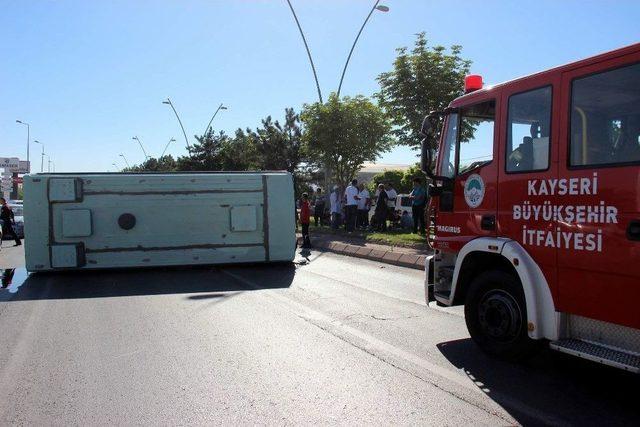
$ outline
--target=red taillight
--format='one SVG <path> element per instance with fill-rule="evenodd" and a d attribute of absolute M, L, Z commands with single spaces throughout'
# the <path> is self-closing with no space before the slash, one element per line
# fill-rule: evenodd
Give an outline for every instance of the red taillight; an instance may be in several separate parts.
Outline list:
<path fill-rule="evenodd" d="M 465 77 L 465 93 L 468 93 L 477 90 L 482 89 L 483 85 L 482 76 L 478 75 L 469 75 Z"/>

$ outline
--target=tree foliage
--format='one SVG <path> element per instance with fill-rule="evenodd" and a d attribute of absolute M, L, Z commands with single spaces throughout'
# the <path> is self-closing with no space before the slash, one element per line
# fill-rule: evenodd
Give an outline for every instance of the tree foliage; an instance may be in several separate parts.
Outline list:
<path fill-rule="evenodd" d="M 371 181 L 370 188 L 371 191 L 376 191 L 378 184 L 392 184 L 393 186 L 399 194 L 404 192 L 404 189 L 402 185 L 402 180 L 405 173 L 401 170 L 384 170 L 384 171 L 373 176 Z"/>
<path fill-rule="evenodd" d="M 375 190 L 378 184 L 382 183 L 386 184 L 390 182 L 399 194 L 407 194 L 413 189 L 413 179 L 418 177 L 425 186 L 426 184 L 426 180 L 424 174 L 420 169 L 419 164 L 416 164 L 403 171 L 401 170 L 386 170 L 373 176 L 370 185 L 370 190 L 376 191 Z"/>
<path fill-rule="evenodd" d="M 223 132 L 216 133 L 210 128 L 203 136 L 196 136 L 197 142 L 188 149 L 188 154 L 175 160 L 172 156 L 165 156 L 159 159 L 151 158 L 143 163 L 124 170 L 134 172 L 151 171 L 224 171 L 281 170 L 290 171 L 294 176 L 297 188 L 308 183 L 316 171 L 304 160 L 302 146 L 302 130 L 299 115 L 291 108 L 286 108 L 283 125 L 269 116 L 262 120 L 261 127 L 254 129 L 237 129 L 234 135 L 230 136 Z"/>
<path fill-rule="evenodd" d="M 256 169 L 258 168 L 258 162 L 256 158 L 255 151 L 251 145 L 251 140 L 242 130 L 237 130 L 235 137 L 231 137 L 221 131 L 217 134 L 210 128 L 204 136 L 195 136 L 198 142 L 192 145 L 189 149 L 189 155 L 178 158 L 178 170 L 183 171 L 242 171 Z"/>
<path fill-rule="evenodd" d="M 333 173 L 333 177 L 338 184 L 343 186 L 351 180 L 366 161 L 375 161 L 381 153 L 388 150 L 392 144 L 390 136 L 390 125 L 382 110 L 367 98 L 363 96 L 338 98 L 336 94 L 332 94 L 325 104 L 316 103 L 304 106 L 301 118 L 305 126 L 303 137 L 305 153 L 311 162 L 325 166 Z"/>
<path fill-rule="evenodd" d="M 270 116 L 262 120 L 262 127 L 257 128 L 255 132 L 249 131 L 259 157 L 261 169 L 266 170 L 286 170 L 292 173 L 296 172 L 302 160 L 302 132 L 299 115 L 295 113 L 291 107 L 285 110 L 285 118 L 283 126 L 277 120 L 273 122 Z"/>
<path fill-rule="evenodd" d="M 417 147 L 422 139 L 419 134 L 423 119 L 431 111 L 444 109 L 454 99 L 464 93 L 464 76 L 468 74 L 471 62 L 460 57 L 462 47 L 458 45 L 451 46 L 449 53 L 444 46 L 429 46 L 425 33 L 419 33 L 413 49 L 409 52 L 407 47 L 397 49 L 398 55 L 393 64 L 393 70 L 379 75 L 377 79 L 380 85 L 380 91 L 376 95 L 380 106 L 384 108 L 394 125 L 393 134 L 400 144 Z"/>
<path fill-rule="evenodd" d="M 155 158 L 149 157 L 146 161 L 139 165 L 135 165 L 131 167 L 124 168 L 121 172 L 134 172 L 151 171 L 158 172 L 162 171 L 165 172 L 169 172 L 177 170 L 177 161 L 170 155 L 166 155 L 159 158 Z"/>
<path fill-rule="evenodd" d="M 425 174 L 422 172 L 419 164 L 415 164 L 404 171 L 403 176 L 401 180 L 401 186 L 406 192 L 410 192 L 413 187 L 413 180 L 418 177 L 424 184 L 425 180 Z"/>

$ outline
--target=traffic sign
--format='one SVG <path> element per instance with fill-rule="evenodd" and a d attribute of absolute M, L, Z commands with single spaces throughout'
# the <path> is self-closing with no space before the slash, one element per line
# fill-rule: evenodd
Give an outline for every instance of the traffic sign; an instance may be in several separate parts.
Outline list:
<path fill-rule="evenodd" d="M 14 167 L 8 168 L 10 172 L 13 172 L 23 174 L 30 173 L 30 161 L 25 161 L 19 160 L 19 162 L 18 167 Z"/>
<path fill-rule="evenodd" d="M 10 157 L 12 158 L 6 157 L 0 157 L 0 168 L 19 168 L 20 164 L 20 162 L 18 158 Z"/>

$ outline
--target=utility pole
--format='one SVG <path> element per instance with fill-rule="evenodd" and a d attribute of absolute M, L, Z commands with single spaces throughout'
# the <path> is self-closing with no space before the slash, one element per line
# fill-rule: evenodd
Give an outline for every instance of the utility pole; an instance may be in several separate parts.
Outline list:
<path fill-rule="evenodd" d="M 293 16 L 299 31 L 305 47 L 312 70 L 317 88 L 318 96 L 320 104 L 324 103 L 323 102 L 321 91 L 316 71 L 315 67 L 310 50 L 303 31 L 297 16 L 293 7 L 290 0 L 286 0 L 288 4 Z"/>
<path fill-rule="evenodd" d="M 145 157 L 145 161 L 149 159 L 149 157 L 140 140 L 137 135 L 131 138 L 139 143 L 139 144 L 142 150 Z"/>
<path fill-rule="evenodd" d="M 207 133 L 214 119 L 220 110 L 226 110 L 229 108 L 225 106 L 223 106 L 223 103 L 221 103 L 216 110 L 213 115 L 210 121 L 207 126 L 203 135 Z"/>
<path fill-rule="evenodd" d="M 130 166 L 125 156 L 123 155 L 125 154 L 119 154 L 119 156 L 123 158 L 125 162 L 125 163 L 127 166 L 127 168 L 130 168 Z"/>
<path fill-rule="evenodd" d="M 44 148 L 44 144 L 37 140 L 34 140 L 34 143 L 40 144 L 42 146 L 41 159 L 41 173 L 43 173 L 44 158 L 45 154 Z"/>
<path fill-rule="evenodd" d="M 389 8 L 383 5 L 379 5 L 380 0 L 376 0 L 372 8 L 367 16 L 364 21 L 359 31 L 356 36 L 349 53 L 343 69 L 338 88 L 337 93 L 338 101 L 340 98 L 340 94 L 343 81 L 350 59 L 357 43 L 362 32 L 373 13 L 377 10 L 383 12 L 388 12 Z"/>
<path fill-rule="evenodd" d="M 188 150 L 191 148 L 184 128 L 181 120 L 174 106 L 169 97 L 167 97 L 167 100 L 161 103 L 169 105 L 172 109 L 178 121 L 183 133 L 185 140 L 186 145 Z"/>

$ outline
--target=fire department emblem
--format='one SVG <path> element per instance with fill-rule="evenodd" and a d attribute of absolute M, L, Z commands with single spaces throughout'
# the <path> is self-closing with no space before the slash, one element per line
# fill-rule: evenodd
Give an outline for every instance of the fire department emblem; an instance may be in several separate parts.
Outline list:
<path fill-rule="evenodd" d="M 477 208 L 482 202 L 484 197 L 485 191 L 485 185 L 483 180 L 481 176 L 477 174 L 473 174 L 468 177 L 465 183 L 464 190 L 464 194 L 466 202 L 470 208 Z"/>

